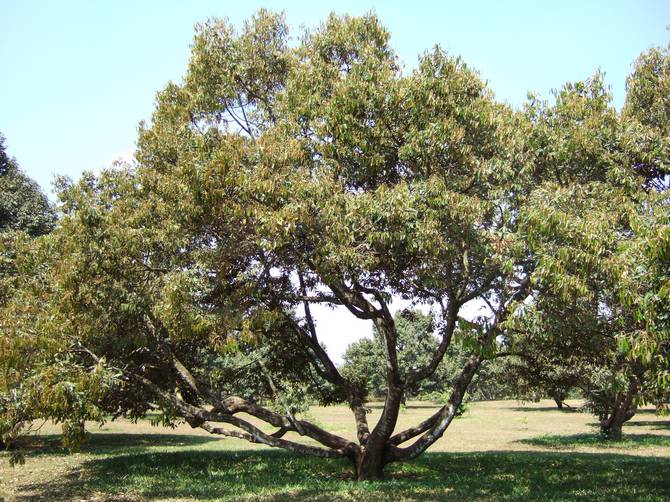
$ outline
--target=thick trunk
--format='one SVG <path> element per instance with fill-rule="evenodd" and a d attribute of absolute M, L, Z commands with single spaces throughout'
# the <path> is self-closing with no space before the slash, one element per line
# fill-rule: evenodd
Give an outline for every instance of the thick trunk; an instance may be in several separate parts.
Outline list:
<path fill-rule="evenodd" d="M 364 448 L 355 459 L 355 473 L 357 481 L 373 481 L 383 479 L 383 469 L 385 465 L 385 447 L 371 449 L 369 448 Z"/>
<path fill-rule="evenodd" d="M 611 440 L 617 441 L 622 439 L 622 423 L 617 422 L 613 422 L 606 425 L 601 425 L 601 433 L 606 437 Z"/>
<path fill-rule="evenodd" d="M 561 410 L 564 408 L 564 402 L 566 398 L 567 397 L 565 392 L 560 389 L 552 389 L 549 394 L 550 394 L 550 397 L 554 400 L 556 404 L 558 409 Z"/>
<path fill-rule="evenodd" d="M 605 420 L 601 420 L 601 425 L 600 429 L 602 434 L 609 439 L 614 440 L 622 440 L 622 428 L 623 424 L 632 418 L 635 414 L 635 407 L 631 408 L 627 409 L 620 408 L 612 410 L 612 414 Z"/>

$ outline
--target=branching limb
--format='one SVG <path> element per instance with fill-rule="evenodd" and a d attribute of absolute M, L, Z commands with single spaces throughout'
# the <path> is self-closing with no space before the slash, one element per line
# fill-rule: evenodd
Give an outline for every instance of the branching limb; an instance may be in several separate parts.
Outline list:
<path fill-rule="evenodd" d="M 301 454 L 309 455 L 327 458 L 335 458 L 351 456 L 354 452 L 349 448 L 357 446 L 350 442 L 351 447 L 335 448 L 327 449 L 298 443 L 265 433 L 257 427 L 246 421 L 237 417 L 229 415 L 219 415 L 213 417 L 214 421 L 232 424 L 245 432 L 233 436 L 252 442 L 264 444 L 268 446 L 286 449 Z M 236 432 L 212 427 L 205 421 L 200 427 L 206 430 L 218 431 L 226 435 L 232 435 Z"/>
<path fill-rule="evenodd" d="M 303 434 L 317 441 L 326 446 L 337 449 L 350 448 L 354 445 L 351 441 L 331 433 L 307 421 L 296 419 L 294 424 L 284 416 L 262 407 L 254 403 L 251 403 L 239 397 L 232 396 L 223 400 L 220 407 L 214 410 L 214 416 L 219 416 L 234 415 L 241 412 L 246 413 L 274 426 L 297 432 L 296 425 L 297 423 L 302 430 Z"/>
<path fill-rule="evenodd" d="M 201 427 L 210 422 L 228 423 L 241 429 L 248 434 L 240 434 L 206 425 L 203 429 L 215 431 L 214 433 L 231 436 L 276 447 L 282 447 L 299 453 L 315 455 L 323 457 L 338 457 L 351 455 L 358 447 L 355 443 L 326 431 L 315 425 L 302 420 L 291 421 L 282 415 L 237 397 L 229 397 L 220 402 L 219 407 L 211 411 L 187 402 L 175 392 L 171 393 L 163 389 L 146 377 L 131 371 L 125 371 L 126 376 L 134 380 L 158 398 L 170 403 L 179 414 L 183 418 L 193 427 Z M 330 449 L 304 445 L 280 438 L 288 431 L 299 432 L 297 426 L 301 429 L 305 435 L 319 442 Z M 265 433 L 248 422 L 233 415 L 243 412 L 281 429 L 272 435 Z M 79 350 L 88 354 L 97 362 L 103 361 L 91 351 L 79 345 Z"/>
<path fill-rule="evenodd" d="M 439 419 L 441 415 L 441 410 L 438 410 L 436 413 L 416 426 L 405 430 L 392 436 L 389 440 L 389 444 L 397 446 L 429 430 Z"/>
<path fill-rule="evenodd" d="M 396 439 L 405 441 L 419 434 L 423 433 L 421 437 L 407 448 L 390 448 L 388 461 L 407 460 L 415 458 L 422 453 L 442 436 L 454 418 L 461 403 L 466 390 L 481 363 L 480 357 L 476 355 L 471 355 L 453 386 L 449 402 L 438 411 L 437 416 L 430 417 L 427 422 L 433 422 L 430 426 L 425 422 L 413 429 L 400 433 Z M 426 429 L 424 433 L 422 429 Z"/>
<path fill-rule="evenodd" d="M 286 412 L 286 416 L 289 420 L 295 429 L 301 435 L 306 435 L 300 424 L 295 418 L 289 407 L 279 392 L 270 373 L 265 365 L 261 359 L 259 359 L 258 363 L 261 369 L 265 375 L 274 397 L 280 402 Z"/>
<path fill-rule="evenodd" d="M 446 311 L 446 321 L 443 328 L 440 343 L 431 358 L 431 361 L 424 367 L 409 374 L 407 378 L 407 386 L 411 386 L 417 382 L 429 377 L 434 373 L 442 360 L 446 351 L 450 345 L 454 331 L 456 327 L 457 311 L 457 307 L 450 301 Z"/>

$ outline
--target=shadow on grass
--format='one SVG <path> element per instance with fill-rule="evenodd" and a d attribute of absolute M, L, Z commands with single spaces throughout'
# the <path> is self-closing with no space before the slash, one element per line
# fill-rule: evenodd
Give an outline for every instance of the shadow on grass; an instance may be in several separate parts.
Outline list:
<path fill-rule="evenodd" d="M 640 409 L 636 409 L 636 415 L 652 415 L 657 416 L 657 412 L 655 408 L 644 408 Z"/>
<path fill-rule="evenodd" d="M 94 493 L 106 500 L 141 500 L 157 498 L 290 501 L 301 500 L 490 500 L 668 500 L 670 496 L 670 478 L 667 474 L 670 463 L 667 459 L 608 454 L 529 452 L 428 453 L 413 462 L 389 465 L 386 471 L 388 480 L 381 482 L 358 483 L 353 480 L 348 462 L 300 457 L 281 451 L 205 451 L 184 450 L 171 452 L 149 452 L 111 456 L 86 462 L 79 473 L 28 487 L 34 499 L 65 500 L 88 497 Z"/>
<path fill-rule="evenodd" d="M 625 434 L 622 440 L 617 441 L 609 440 L 597 433 L 589 434 L 561 435 L 545 435 L 518 441 L 519 443 L 552 448 L 572 448 L 580 446 L 585 446 L 603 448 L 632 448 L 655 447 L 670 447 L 670 436 L 649 434 Z"/>
<path fill-rule="evenodd" d="M 437 402 L 427 401 L 421 402 L 410 402 L 405 405 L 405 409 L 433 409 L 436 411 L 445 405 Z M 384 409 L 384 403 L 374 402 L 368 402 L 365 406 L 372 409 Z"/>
<path fill-rule="evenodd" d="M 633 420 L 626 423 L 624 427 L 635 426 L 646 426 L 656 430 L 670 430 L 670 421 L 638 421 L 633 419 Z"/>
<path fill-rule="evenodd" d="M 511 408 L 511 410 L 521 412 L 560 412 L 565 413 L 580 412 L 579 408 L 575 407 L 567 407 L 567 406 L 560 410 L 557 406 L 528 407 L 520 406 Z"/>
<path fill-rule="evenodd" d="M 214 441 L 220 441 L 220 438 L 213 436 L 207 436 L 164 434 L 137 434 L 92 432 L 88 441 L 81 446 L 78 451 L 96 454 L 102 454 L 130 452 L 140 452 L 152 447 L 183 447 L 199 445 Z M 62 454 L 68 452 L 62 445 L 60 435 L 41 435 L 39 436 L 27 436 L 20 441 L 19 447 L 28 451 L 31 456 L 40 455 Z"/>

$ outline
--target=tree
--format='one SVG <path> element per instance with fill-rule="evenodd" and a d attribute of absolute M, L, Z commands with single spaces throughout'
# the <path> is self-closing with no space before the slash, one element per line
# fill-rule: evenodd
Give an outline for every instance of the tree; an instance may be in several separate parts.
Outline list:
<path fill-rule="evenodd" d="M 417 368 L 427 365 L 431 354 L 435 351 L 440 341 L 434 333 L 433 316 L 417 310 L 407 309 L 395 313 L 394 320 L 397 332 L 398 362 L 402 375 L 407 375 Z M 365 398 L 379 398 L 385 396 L 386 388 L 384 377 L 385 362 L 383 348 L 383 340 L 379 332 L 373 328 L 373 339 L 364 338 L 351 344 L 343 356 L 344 364 L 340 370 L 342 374 L 365 390 Z M 470 354 L 468 348 L 464 347 L 455 332 L 455 342 L 450 345 L 443 359 L 432 375 L 419 382 L 412 388 L 405 388 L 405 396 L 409 398 L 431 399 L 448 393 Z M 493 399 L 505 395 L 505 390 L 492 379 L 498 378 L 493 371 L 486 372 L 484 379 L 481 369 L 470 384 L 468 393 L 472 399 Z M 495 361 L 487 361 L 488 366 Z"/>
<path fill-rule="evenodd" d="M 16 263 L 27 245 L 27 238 L 35 238 L 51 231 L 55 223 L 55 213 L 47 198 L 40 189 L 37 183 L 21 172 L 15 159 L 11 158 L 7 155 L 4 136 L 0 135 L 0 309 L 14 293 L 20 280 L 20 275 L 26 272 Z M 0 420 L 0 448 L 4 445 L 3 437 L 6 432 L 17 433 L 28 417 L 15 415 L 7 420 Z M 0 414 L 9 415 L 8 395 L 0 391 Z M 9 388 L 5 384 L 10 378 L 6 373 L 0 380 L 0 389 Z M 0 355 L 5 356 L 8 352 L 2 351 Z"/>
<path fill-rule="evenodd" d="M 630 125 L 644 133 L 637 135 L 637 155 L 634 164 L 635 169 L 644 176 L 647 186 L 660 191 L 667 190 L 670 186 L 668 159 L 670 148 L 670 46 L 663 48 L 653 48 L 641 55 L 634 64 L 634 70 L 627 80 L 627 95 L 622 115 Z"/>
<path fill-rule="evenodd" d="M 566 161 L 585 170 L 606 166 L 604 181 L 620 190 L 619 201 L 614 205 L 596 210 L 599 193 L 592 194 L 592 214 L 603 221 L 590 220 L 587 214 L 583 221 L 591 227 L 589 234 L 595 253 L 585 256 L 591 276 L 583 285 L 585 295 L 569 298 L 548 290 L 524 317 L 522 330 L 528 336 L 517 336 L 512 351 L 517 356 L 508 362 L 508 378 L 519 381 L 520 391 L 538 390 L 551 394 L 554 389 L 582 388 L 590 407 L 599 418 L 602 433 L 613 439 L 621 439 L 622 424 L 633 416 L 637 405 L 663 394 L 667 382 L 663 380 L 667 366 L 667 318 L 647 300 L 663 301 L 662 272 L 649 260 L 651 240 L 663 250 L 663 234 L 667 226 L 668 136 L 668 106 L 663 90 L 668 86 L 668 52 L 654 48 L 639 58 L 629 79 L 626 106 L 618 117 L 606 106 L 607 96 L 597 75 L 588 86 L 568 86 L 558 93 L 553 108 L 544 104 L 529 109 L 532 118 L 540 127 L 535 128 L 534 139 L 545 153 L 544 161 L 557 167 Z M 553 254 L 548 264 L 562 274 L 574 261 L 565 239 L 550 220 L 542 232 L 543 247 L 552 242 Z M 574 201 L 547 194 L 544 203 L 551 207 L 558 224 L 571 231 L 565 214 L 573 211 Z M 638 176 L 610 178 L 617 171 L 623 174 L 626 170 Z M 545 284 L 553 282 L 549 273 Z"/>
<path fill-rule="evenodd" d="M 53 228 L 55 219 L 53 210 L 47 198 L 42 192 L 37 183 L 25 175 L 19 168 L 15 160 L 7 155 L 3 137 L 0 133 L 0 232 L 3 233 L 12 230 L 21 230 L 32 236 L 37 236 L 47 233 Z"/>
<path fill-rule="evenodd" d="M 350 459 L 358 480 L 380 479 L 387 463 L 414 459 L 439 439 L 450 425 L 475 374 L 484 361 L 498 356 L 500 337 L 511 343 L 527 303 L 557 296 L 588 297 L 594 258 L 605 260 L 599 249 L 617 219 L 606 210 L 622 198 L 636 173 L 613 162 L 553 162 L 541 145 L 547 124 L 497 103 L 473 69 L 438 48 L 424 54 L 415 70 L 404 75 L 388 42 L 390 36 L 373 15 L 358 18 L 334 16 L 291 46 L 283 17 L 261 11 L 237 33 L 227 22 L 212 20 L 198 27 L 186 76 L 181 84 L 170 83 L 159 95 L 151 122 L 141 126 L 135 164 L 61 186 L 61 218 L 58 229 L 21 258 L 35 270 L 3 309 L 1 332 L 7 355 L 0 358 L 7 374 L 17 375 L 5 384 L 32 416 L 71 421 L 98 419 L 106 413 L 136 417 L 157 408 L 168 424 L 180 419 L 214 434 L 236 437 L 305 454 Z M 319 340 L 319 327 L 310 310 L 314 304 L 338 305 L 373 325 L 384 351 L 384 406 L 378 423 L 369 425 L 364 405 L 365 388 L 335 367 Z M 403 431 L 395 431 L 403 394 L 432 376 L 446 355 L 457 331 L 468 340 L 469 354 L 452 385 L 449 401 L 424 422 Z M 401 367 L 399 328 L 388 307 L 394 295 L 433 308 L 437 342 L 415 367 Z M 344 398 L 351 408 L 357 439 L 336 435 L 297 415 L 286 396 L 310 381 L 323 402 Z M 565 97 L 569 105 L 590 112 L 592 103 L 605 122 L 617 123 L 617 114 L 587 97 L 592 88 L 579 87 Z M 244 365 L 262 377 L 251 394 L 239 396 Z M 486 305 L 489 311 L 473 320 L 463 317 L 470 301 Z M 577 134 L 567 139 L 578 152 L 591 153 L 589 139 Z M 552 232 L 561 239 L 562 269 L 554 268 Z M 246 413 L 277 428 L 269 434 L 239 414 Z M 30 356 L 15 363 L 22 346 L 31 345 Z M 570 208 L 558 218 L 556 204 Z"/>
<path fill-rule="evenodd" d="M 55 222 L 55 213 L 47 198 L 36 183 L 21 172 L 15 159 L 9 157 L 6 152 L 4 135 L 0 134 L 0 306 L 10 293 L 17 273 L 14 263 L 16 256 L 18 241 L 22 240 L 21 231 L 32 237 L 36 237 L 47 233 L 53 229 Z"/>
<path fill-rule="evenodd" d="M 616 271 L 613 283 L 601 282 L 594 301 L 589 304 L 573 303 L 569 305 L 554 299 L 547 303 L 539 303 L 528 309 L 523 321 L 524 336 L 516 336 L 512 350 L 516 356 L 506 361 L 505 375 L 523 395 L 533 391 L 551 395 L 554 389 L 580 389 L 587 401 L 587 407 L 598 416 L 601 432 L 610 439 L 621 439 L 623 424 L 634 416 L 638 405 L 651 402 L 657 405 L 667 398 L 668 345 L 667 300 L 667 274 L 664 268 L 667 264 L 667 249 L 668 207 L 663 194 L 651 193 L 637 208 L 639 212 L 630 214 L 627 226 L 632 234 L 614 252 L 609 266 Z"/>

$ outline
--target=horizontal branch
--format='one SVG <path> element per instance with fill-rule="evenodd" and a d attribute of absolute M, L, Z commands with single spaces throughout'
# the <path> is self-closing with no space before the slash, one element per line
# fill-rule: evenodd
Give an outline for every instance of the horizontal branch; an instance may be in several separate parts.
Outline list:
<path fill-rule="evenodd" d="M 225 399 L 221 402 L 221 406 L 215 410 L 210 421 L 219 412 L 231 416 L 241 412 L 246 413 L 274 426 L 297 432 L 297 427 L 302 428 L 302 433 L 328 447 L 338 449 L 351 449 L 356 444 L 344 438 L 331 433 L 311 423 L 304 420 L 295 420 L 295 423 L 284 416 L 238 397 L 233 396 Z M 219 421 L 215 419 L 212 421 Z"/>
<path fill-rule="evenodd" d="M 297 453 L 327 458 L 335 458 L 348 456 L 352 453 L 345 449 L 328 449 L 294 442 L 271 434 L 267 434 L 252 424 L 240 418 L 228 415 L 217 415 L 214 420 L 233 425 L 246 432 L 234 435 L 235 431 L 227 430 L 213 427 L 206 422 L 199 426 L 205 430 L 216 431 L 212 433 L 220 433 L 243 439 L 252 442 L 264 444 L 271 447 L 276 447 L 286 449 Z"/>

